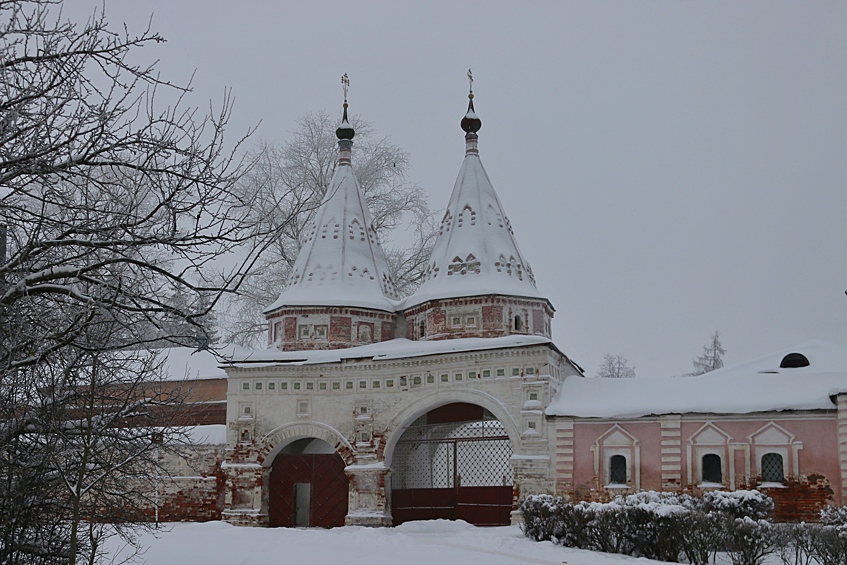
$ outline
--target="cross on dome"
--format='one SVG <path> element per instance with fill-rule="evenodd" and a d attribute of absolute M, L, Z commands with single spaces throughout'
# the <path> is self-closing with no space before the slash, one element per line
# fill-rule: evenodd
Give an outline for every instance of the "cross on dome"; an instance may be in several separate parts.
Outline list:
<path fill-rule="evenodd" d="M 469 69 L 467 74 L 469 82 L 469 92 L 468 96 L 469 100 L 467 114 L 462 118 L 461 125 L 462 129 L 468 134 L 475 134 L 481 129 L 482 123 L 475 112 L 473 102 L 474 97 L 473 90 L 473 77 L 471 69 Z"/>
<path fill-rule="evenodd" d="M 351 125 L 349 124 L 347 111 L 348 107 L 347 99 L 350 82 L 348 75 L 345 72 L 342 76 L 341 81 L 344 95 L 343 108 L 343 114 L 341 123 L 339 127 L 336 131 L 336 135 L 339 140 L 352 140 L 355 134 L 355 132 Z"/>

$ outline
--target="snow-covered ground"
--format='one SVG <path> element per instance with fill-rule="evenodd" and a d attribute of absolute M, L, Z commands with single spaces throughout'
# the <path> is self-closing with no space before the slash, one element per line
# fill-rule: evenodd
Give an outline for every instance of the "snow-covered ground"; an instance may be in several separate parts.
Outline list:
<path fill-rule="evenodd" d="M 534 542 L 524 537 L 517 526 L 479 528 L 460 521 L 410 522 L 394 528 L 343 527 L 330 530 L 312 529 L 293 529 L 237 528 L 221 522 L 167 524 L 156 536 L 144 535 L 141 541 L 146 550 L 133 562 L 154 565 L 208 565 L 221 564 L 244 565 L 289 564 L 306 565 L 506 565 L 529 564 L 556 565 L 645 565 L 661 563 L 656 561 L 564 548 L 548 542 Z M 111 539 L 112 562 L 117 563 L 129 552 Z"/>

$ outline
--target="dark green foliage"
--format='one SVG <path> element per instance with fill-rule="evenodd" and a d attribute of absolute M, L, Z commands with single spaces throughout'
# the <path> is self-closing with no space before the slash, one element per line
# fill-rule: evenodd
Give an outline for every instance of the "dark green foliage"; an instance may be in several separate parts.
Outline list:
<path fill-rule="evenodd" d="M 735 565 L 758 565 L 763 557 L 772 551 L 771 524 L 764 519 L 773 507 L 772 500 L 757 491 L 737 491 L 732 493 L 717 492 L 701 498 L 671 493 L 646 492 L 617 497 L 610 503 L 566 503 L 562 498 L 545 495 L 529 496 L 521 505 L 524 521 L 524 534 L 538 541 L 550 540 L 568 547 L 636 556 L 670 562 L 686 561 L 695 565 L 708 565 L 710 552 L 728 551 Z"/>

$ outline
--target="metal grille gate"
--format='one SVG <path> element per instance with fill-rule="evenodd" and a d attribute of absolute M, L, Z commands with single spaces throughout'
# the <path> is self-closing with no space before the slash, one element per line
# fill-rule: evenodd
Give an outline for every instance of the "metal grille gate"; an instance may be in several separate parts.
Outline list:
<path fill-rule="evenodd" d="M 511 444 L 502 424 L 486 411 L 479 420 L 429 424 L 425 415 L 408 428 L 396 445 L 392 465 L 392 488 L 391 501 L 393 521 L 395 525 L 412 520 L 437 519 L 461 519 L 477 525 L 509 525 L 512 506 L 513 475 L 509 460 L 512 454 Z"/>

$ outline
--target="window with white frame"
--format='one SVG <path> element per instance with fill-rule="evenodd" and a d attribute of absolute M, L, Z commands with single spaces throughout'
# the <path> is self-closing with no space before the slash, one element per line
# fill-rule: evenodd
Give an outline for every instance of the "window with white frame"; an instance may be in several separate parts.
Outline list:
<path fill-rule="evenodd" d="M 782 426 L 771 421 L 748 437 L 751 445 L 751 455 L 753 459 L 754 473 L 760 477 L 764 487 L 769 483 L 774 486 L 783 484 L 788 475 L 799 475 L 799 452 L 803 446 L 802 442 L 796 440 L 795 435 Z"/>
<path fill-rule="evenodd" d="M 711 422 L 706 422 L 688 439 L 687 454 L 688 483 L 695 483 L 704 488 L 721 488 L 724 484 L 724 479 L 728 468 L 726 463 L 731 461 L 729 454 L 729 446 L 732 438 L 727 433 Z M 733 469 L 729 468 L 731 481 L 732 470 Z"/>
<path fill-rule="evenodd" d="M 640 488 L 640 449 L 638 439 L 619 425 L 615 424 L 599 437 L 590 448 L 594 453 L 595 469 L 597 476 L 601 477 L 605 486 L 612 489 L 619 488 L 636 489 Z"/>

